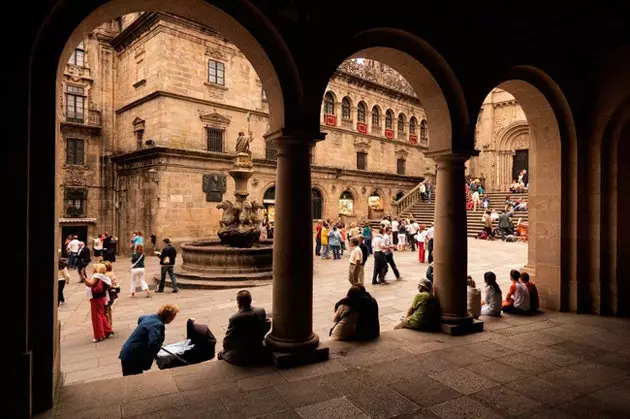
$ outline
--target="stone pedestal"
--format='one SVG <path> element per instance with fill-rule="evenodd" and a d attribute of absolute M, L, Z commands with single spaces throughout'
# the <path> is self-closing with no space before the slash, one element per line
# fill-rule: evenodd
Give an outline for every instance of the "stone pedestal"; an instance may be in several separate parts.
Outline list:
<path fill-rule="evenodd" d="M 277 175 L 276 188 L 274 249 L 273 256 L 273 324 L 271 333 L 266 337 L 266 345 L 272 352 L 287 353 L 297 353 L 312 352 L 312 358 L 302 357 L 302 364 L 306 358 L 310 363 L 323 360 L 314 353 L 319 343 L 319 339 L 312 329 L 313 259 L 313 245 L 310 227 L 312 222 L 311 211 L 311 178 L 310 163 L 311 149 L 315 141 L 314 136 L 303 133 L 281 131 L 267 136 L 267 141 L 275 141 L 277 148 Z"/>
<path fill-rule="evenodd" d="M 450 154 L 448 155 L 431 156 L 437 161 L 437 187 L 435 203 L 434 265 L 434 291 L 440 305 L 441 313 L 442 330 L 448 334 L 458 335 L 481 331 L 484 323 L 478 321 L 474 322 L 467 310 L 467 223 L 465 205 L 465 162 L 469 157 L 468 155 Z"/>

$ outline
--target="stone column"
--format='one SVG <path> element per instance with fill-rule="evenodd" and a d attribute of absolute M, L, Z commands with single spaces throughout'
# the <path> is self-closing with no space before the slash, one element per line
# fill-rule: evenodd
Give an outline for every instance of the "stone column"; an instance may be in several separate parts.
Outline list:
<path fill-rule="evenodd" d="M 448 333 L 457 334 L 469 333 L 472 320 L 467 311 L 467 291 L 466 287 L 467 267 L 467 223 L 465 205 L 465 162 L 470 156 L 458 154 L 432 156 L 437 161 L 437 186 L 435 212 L 434 257 L 434 284 L 435 294 L 440 304 L 441 314 L 442 330 Z"/>
<path fill-rule="evenodd" d="M 266 338 L 267 345 L 272 351 L 290 353 L 310 351 L 318 346 L 319 338 L 312 330 L 313 258 L 310 154 L 316 139 L 307 133 L 282 130 L 266 137 L 267 141 L 275 141 L 278 150 L 275 204 L 275 226 L 273 250 L 273 324 L 271 333 Z"/>

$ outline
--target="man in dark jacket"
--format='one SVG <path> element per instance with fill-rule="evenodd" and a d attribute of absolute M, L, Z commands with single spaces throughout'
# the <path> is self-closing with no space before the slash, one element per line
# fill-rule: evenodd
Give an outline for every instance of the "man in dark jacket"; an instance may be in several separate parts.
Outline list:
<path fill-rule="evenodd" d="M 166 274 L 168 273 L 172 284 L 172 292 L 177 293 L 178 291 L 176 279 L 174 272 L 174 268 L 177 251 L 171 244 L 169 237 L 163 239 L 165 246 L 161 251 L 155 253 L 160 257 L 161 273 L 161 277 L 159 285 L 156 292 L 160 293 L 164 291 Z"/>
<path fill-rule="evenodd" d="M 86 272 L 86 268 L 91 262 L 90 249 L 86 246 L 84 242 L 79 242 L 79 250 L 77 254 L 77 267 L 80 277 L 80 281 L 78 282 L 83 282 L 87 277 Z"/>
<path fill-rule="evenodd" d="M 179 310 L 178 306 L 171 304 L 167 304 L 160 307 L 157 314 L 139 316 L 138 325 L 122 347 L 119 356 L 121 363 L 123 376 L 130 375 L 142 374 L 144 370 L 149 370 L 163 343 L 165 338 L 165 325 L 171 323 L 175 318 Z"/>
<path fill-rule="evenodd" d="M 512 222 L 511 222 L 509 214 L 504 211 L 503 210 L 500 216 L 499 215 L 498 226 L 499 227 L 503 241 L 507 235 L 509 235 L 513 234 L 513 229 Z"/>
<path fill-rule="evenodd" d="M 235 365 L 253 365 L 266 362 L 269 358 L 268 352 L 263 345 L 263 340 L 265 336 L 269 331 L 271 327 L 271 322 L 267 317 L 264 308 L 255 308 L 251 306 L 252 297 L 248 290 L 242 290 L 237 293 L 237 302 L 239 311 L 229 319 L 229 323 L 223 343 L 223 351 L 218 354 L 218 358 Z"/>

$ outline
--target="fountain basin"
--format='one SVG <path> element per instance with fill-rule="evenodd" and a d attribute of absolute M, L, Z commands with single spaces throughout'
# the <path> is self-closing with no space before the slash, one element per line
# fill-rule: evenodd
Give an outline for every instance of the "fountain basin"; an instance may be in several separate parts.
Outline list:
<path fill-rule="evenodd" d="M 183 264 L 175 269 L 178 287 L 185 288 L 219 289 L 228 288 L 246 288 L 272 284 L 272 240 L 266 240 L 256 244 L 250 248 L 242 248 L 226 246 L 218 240 L 200 240 L 193 242 L 185 243 L 181 245 Z M 170 288 L 170 279 L 167 274 L 166 281 Z M 154 279 L 159 282 L 159 274 Z"/>

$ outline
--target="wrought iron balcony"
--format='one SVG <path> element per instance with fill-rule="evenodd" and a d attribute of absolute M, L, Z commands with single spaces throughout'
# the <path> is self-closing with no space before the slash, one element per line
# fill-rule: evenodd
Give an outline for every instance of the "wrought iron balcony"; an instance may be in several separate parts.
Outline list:
<path fill-rule="evenodd" d="M 72 124 L 78 124 L 87 126 L 101 128 L 101 111 L 97 110 L 88 110 L 86 115 L 84 111 L 78 112 L 66 112 L 64 122 Z"/>

